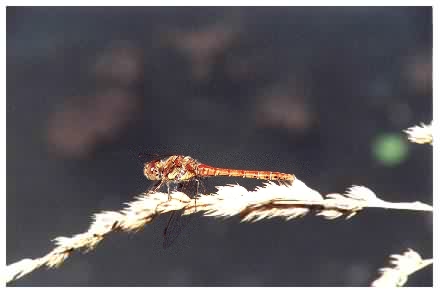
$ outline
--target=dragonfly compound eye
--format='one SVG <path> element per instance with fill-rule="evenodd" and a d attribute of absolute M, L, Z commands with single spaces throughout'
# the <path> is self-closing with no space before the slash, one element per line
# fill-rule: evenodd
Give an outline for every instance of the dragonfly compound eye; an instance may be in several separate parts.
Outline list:
<path fill-rule="evenodd" d="M 151 163 L 147 163 L 144 168 L 144 175 L 150 180 L 161 180 L 162 176 L 161 176 L 162 174 L 160 168 L 161 167 L 156 164 L 158 163 L 153 162 Z"/>
<path fill-rule="evenodd" d="M 156 168 L 154 171 L 155 176 L 159 179 L 157 180 L 161 180 L 162 178 L 162 176 L 160 175 L 162 175 L 160 171 Z"/>

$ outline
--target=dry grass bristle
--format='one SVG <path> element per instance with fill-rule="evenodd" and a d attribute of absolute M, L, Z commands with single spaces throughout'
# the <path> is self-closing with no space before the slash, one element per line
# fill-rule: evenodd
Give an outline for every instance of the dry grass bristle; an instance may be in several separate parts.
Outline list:
<path fill-rule="evenodd" d="M 408 135 L 408 139 L 412 142 L 420 144 L 433 144 L 432 121 L 430 124 L 426 125 L 423 123 L 420 124 L 420 126 L 415 126 L 411 127 L 403 131 Z"/>
<path fill-rule="evenodd" d="M 379 270 L 380 276 L 379 278 L 372 282 L 372 286 L 377 287 L 400 287 L 404 285 L 408 280 L 408 276 L 419 270 L 420 270 L 429 265 L 433 264 L 433 259 L 423 259 L 415 250 L 409 249 L 401 255 L 395 254 L 390 256 L 391 260 L 390 261 L 391 267 L 382 268 Z"/>
<path fill-rule="evenodd" d="M 178 192 L 172 193 L 172 199 L 168 201 L 168 193 L 147 193 L 137 196 L 134 201 L 127 203 L 125 208 L 120 211 L 104 211 L 94 215 L 92 223 L 87 231 L 70 237 L 55 237 L 55 249 L 42 258 L 33 259 L 27 259 L 8 265 L 5 281 L 9 282 L 17 279 L 44 265 L 48 267 L 56 267 L 62 264 L 71 253 L 81 249 L 86 252 L 95 248 L 105 237 L 109 233 L 117 231 L 132 232 L 137 231 L 155 219 L 156 216 L 176 210 L 183 210 L 183 215 L 193 214 L 195 210 L 205 216 L 220 218 L 226 218 L 234 216 L 240 216 L 242 222 L 253 222 L 278 217 L 289 220 L 312 213 L 327 219 L 335 219 L 341 217 L 349 218 L 355 215 L 364 208 L 374 208 L 399 209 L 419 211 L 432 211 L 432 206 L 418 202 L 406 203 L 393 203 L 384 201 L 378 198 L 373 191 L 365 187 L 355 186 L 349 188 L 346 194 L 335 193 L 324 196 L 304 184 L 304 183 L 297 179 L 290 185 L 280 185 L 273 182 L 268 182 L 253 191 L 249 191 L 240 185 L 217 186 L 217 193 L 199 196 L 196 202 L 185 194 Z"/>

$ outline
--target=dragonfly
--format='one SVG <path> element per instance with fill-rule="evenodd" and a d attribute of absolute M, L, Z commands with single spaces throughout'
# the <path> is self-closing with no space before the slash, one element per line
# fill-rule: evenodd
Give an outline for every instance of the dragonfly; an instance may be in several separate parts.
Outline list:
<path fill-rule="evenodd" d="M 149 192 L 154 192 L 166 185 L 168 193 L 168 200 L 172 200 L 170 193 L 173 186 L 179 186 L 183 192 L 192 198 L 196 199 L 199 193 L 199 188 L 200 180 L 208 177 L 223 176 L 249 178 L 264 180 L 284 182 L 293 182 L 296 177 L 292 174 L 288 174 L 279 172 L 267 171 L 246 170 L 242 169 L 234 169 L 215 167 L 204 164 L 189 156 L 179 155 L 173 155 L 153 160 L 144 163 L 143 173 L 148 180 L 157 181 L 156 185 Z M 181 217 L 183 211 L 173 211 L 164 230 L 164 238 L 163 247 L 167 249 L 174 241 L 189 221 L 190 216 Z M 195 193 L 187 194 L 184 188 L 191 189 L 191 185 Z M 186 222 L 182 222 L 182 218 L 187 218 Z"/>

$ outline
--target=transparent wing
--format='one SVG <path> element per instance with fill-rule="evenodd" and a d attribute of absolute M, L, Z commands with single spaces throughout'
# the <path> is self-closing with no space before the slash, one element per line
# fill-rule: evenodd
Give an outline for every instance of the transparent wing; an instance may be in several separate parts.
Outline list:
<path fill-rule="evenodd" d="M 196 210 L 192 214 L 188 215 L 182 216 L 183 210 L 173 211 L 164 230 L 164 237 L 163 248 L 165 249 L 172 245 L 179 235 L 192 219 L 194 215 Z M 191 198 L 194 198 L 198 193 L 199 182 L 195 180 L 188 181 L 179 183 L 177 187 L 173 190 L 178 190 L 184 193 Z"/>
<path fill-rule="evenodd" d="M 143 152 L 141 152 L 137 154 L 137 156 L 138 160 L 142 163 L 144 163 L 157 160 L 161 160 L 167 157 L 169 157 L 172 155 L 168 154 L 155 154 Z"/>
<path fill-rule="evenodd" d="M 171 246 L 178 237 L 183 230 L 188 224 L 190 222 L 194 215 L 194 213 L 187 216 L 182 216 L 183 212 L 183 210 L 178 210 L 180 211 L 173 211 L 170 216 L 168 223 L 164 230 L 164 235 L 163 248 L 165 249 Z"/>

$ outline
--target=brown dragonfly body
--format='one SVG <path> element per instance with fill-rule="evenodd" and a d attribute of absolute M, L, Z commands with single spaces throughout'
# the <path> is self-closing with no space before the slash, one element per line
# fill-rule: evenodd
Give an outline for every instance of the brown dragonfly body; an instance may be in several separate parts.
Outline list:
<path fill-rule="evenodd" d="M 252 178 L 264 180 L 291 181 L 295 180 L 295 175 L 277 172 L 265 171 L 258 171 L 222 168 L 214 167 L 201 163 L 194 159 L 188 156 L 178 155 L 174 155 L 151 161 L 144 164 L 144 175 L 150 180 L 160 181 L 151 191 L 155 192 L 165 183 L 168 189 L 168 199 L 171 200 L 170 191 L 170 183 L 185 185 L 185 183 L 196 182 L 196 193 L 191 195 L 196 199 L 198 195 L 199 179 L 215 176 L 228 176 L 235 177 Z M 180 216 L 182 213 L 178 211 L 173 211 L 164 232 L 164 238 L 163 247 L 167 249 L 174 241 L 188 222 L 190 218 L 188 215 L 184 221 Z"/>
<path fill-rule="evenodd" d="M 215 176 L 224 176 L 248 178 L 252 178 L 264 180 L 287 181 L 292 181 L 295 179 L 295 175 L 277 172 L 265 171 L 259 171 L 223 168 L 214 167 L 201 163 L 194 159 L 188 156 L 178 155 L 173 155 L 160 160 L 155 160 L 144 164 L 144 175 L 150 180 L 159 180 L 164 183 L 169 182 L 173 182 L 177 183 L 199 178 Z"/>

